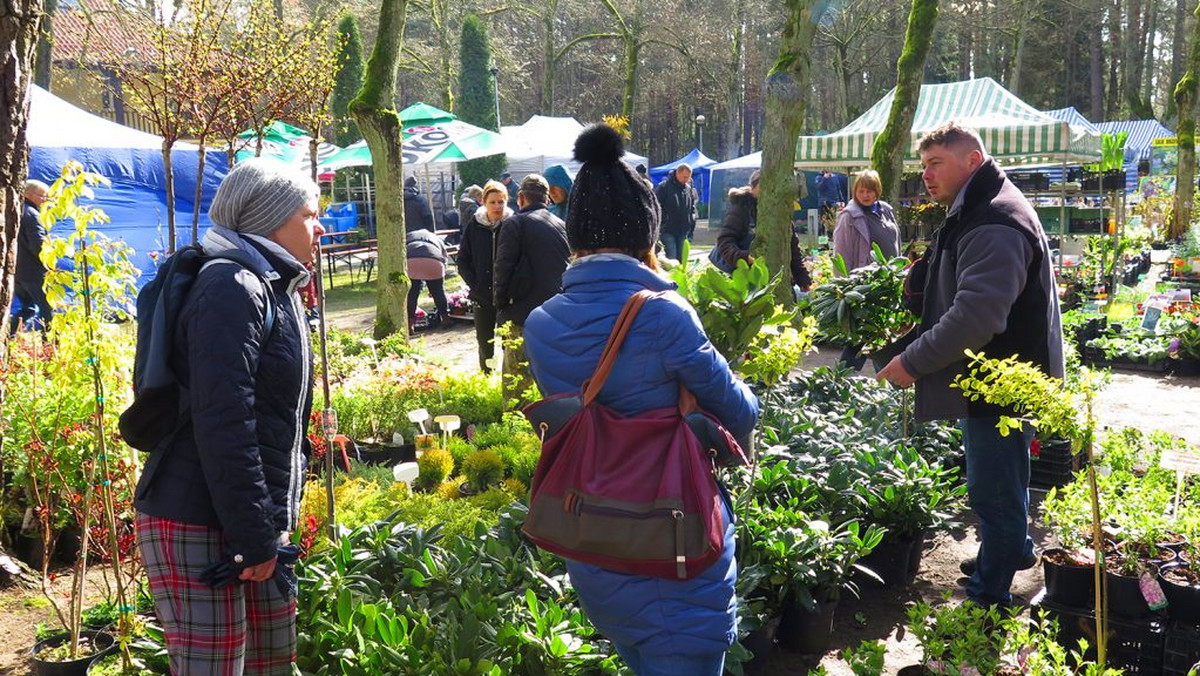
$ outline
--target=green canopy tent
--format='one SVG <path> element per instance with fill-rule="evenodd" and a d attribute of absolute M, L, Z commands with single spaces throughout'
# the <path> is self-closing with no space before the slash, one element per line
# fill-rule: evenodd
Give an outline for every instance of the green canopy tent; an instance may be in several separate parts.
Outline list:
<path fill-rule="evenodd" d="M 960 82 L 922 85 L 904 162 L 906 169 L 920 168 L 916 147 L 922 135 L 951 120 L 976 129 L 980 134 L 989 153 L 1003 166 L 1035 167 L 1095 162 L 1101 159 L 1101 135 L 1095 131 L 1050 117 L 1027 104 L 993 80 L 987 77 Z M 885 127 L 895 94 L 894 88 L 870 109 L 840 130 L 824 136 L 801 136 L 796 145 L 795 166 L 800 169 L 850 169 L 870 166 L 874 141 Z"/>
<path fill-rule="evenodd" d="M 403 140 L 402 144 L 404 164 L 409 167 L 419 165 L 451 163 L 504 153 L 506 144 L 500 134 L 457 120 L 453 114 L 423 103 L 416 103 L 400 111 Z M 368 166 L 372 164 L 371 155 L 365 141 L 359 141 L 320 162 L 320 170 L 324 172 L 353 166 Z"/>
<path fill-rule="evenodd" d="M 262 139 L 262 156 L 270 157 L 299 168 L 307 175 L 311 172 L 310 149 L 310 137 L 304 130 L 279 121 L 270 124 L 264 131 Z M 254 156 L 257 134 L 256 130 L 247 130 L 237 136 L 243 141 L 238 143 L 238 149 L 235 157 L 238 162 Z M 326 142 L 320 142 L 318 146 L 317 160 L 319 165 L 343 150 L 337 146 Z"/>

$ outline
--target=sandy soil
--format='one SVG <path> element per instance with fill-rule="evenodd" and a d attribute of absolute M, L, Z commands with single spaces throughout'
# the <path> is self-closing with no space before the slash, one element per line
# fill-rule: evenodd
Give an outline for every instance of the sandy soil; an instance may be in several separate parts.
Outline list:
<path fill-rule="evenodd" d="M 926 543 L 921 570 L 916 582 L 905 590 L 864 587 L 861 599 L 844 598 L 837 611 L 832 648 L 825 656 L 792 655 L 776 648 L 768 675 L 804 674 L 819 661 L 835 676 L 850 676 L 850 670 L 835 657 L 842 648 L 857 646 L 862 640 L 884 640 L 888 646 L 886 674 L 894 674 L 901 668 L 919 661 L 919 648 L 904 629 L 906 604 L 919 598 L 936 599 L 948 590 L 961 599 L 959 562 L 974 555 L 977 545 L 972 514 L 964 508 L 961 527 L 938 535 Z M 1186 438 L 1193 443 L 1200 443 L 1200 384 L 1197 378 L 1166 378 L 1118 372 L 1098 400 L 1098 418 L 1105 427 L 1135 426 L 1144 430 L 1163 429 Z M 36 623 L 49 619 L 50 610 L 37 600 L 40 594 L 9 590 L 0 595 L 0 674 L 24 674 Z M 470 323 L 458 320 L 449 328 L 419 336 L 428 357 L 456 370 L 474 370 L 477 366 L 473 329 Z M 1013 592 L 1028 602 L 1043 586 L 1040 568 L 1018 573 Z M 366 329 L 370 324 L 372 311 L 348 312 L 334 322 L 341 329 Z M 834 362 L 838 351 L 827 350 L 807 358 L 806 369 Z M 1035 527 L 1035 538 L 1041 546 L 1049 544 L 1043 533 Z M 1034 491 L 1035 503 L 1042 496 Z"/>

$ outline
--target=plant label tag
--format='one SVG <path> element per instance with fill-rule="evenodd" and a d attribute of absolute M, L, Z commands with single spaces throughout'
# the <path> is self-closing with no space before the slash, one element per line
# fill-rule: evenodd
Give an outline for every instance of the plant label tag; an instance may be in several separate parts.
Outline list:
<path fill-rule="evenodd" d="M 1160 465 L 1165 469 L 1171 470 L 1185 474 L 1200 474 L 1200 454 L 1187 449 L 1165 449 L 1160 456 Z"/>
<path fill-rule="evenodd" d="M 1150 609 L 1156 611 L 1165 608 L 1168 604 L 1166 597 L 1156 579 L 1147 572 L 1143 572 L 1139 579 L 1139 588 Z"/>

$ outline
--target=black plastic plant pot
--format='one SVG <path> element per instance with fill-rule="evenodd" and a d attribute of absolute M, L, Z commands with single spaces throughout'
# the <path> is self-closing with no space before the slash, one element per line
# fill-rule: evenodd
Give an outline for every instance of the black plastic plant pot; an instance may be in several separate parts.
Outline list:
<path fill-rule="evenodd" d="M 1108 596 L 1108 608 L 1111 613 L 1129 618 L 1143 618 L 1152 616 L 1153 614 L 1141 592 L 1139 576 L 1128 576 L 1106 571 L 1106 581 Z"/>
<path fill-rule="evenodd" d="M 1160 566 L 1158 578 L 1164 594 L 1168 602 L 1168 615 L 1174 620 L 1193 625 L 1200 625 L 1200 584 L 1190 582 L 1170 572 L 1183 566 L 1180 561 Z"/>
<path fill-rule="evenodd" d="M 830 646 L 835 613 L 838 601 L 817 601 L 813 609 L 809 609 L 798 602 L 785 606 L 778 633 L 780 644 L 789 651 L 807 654 L 820 654 L 826 652 Z"/>
<path fill-rule="evenodd" d="M 61 661 L 48 661 L 37 657 L 43 650 L 60 646 L 71 640 L 69 633 L 64 632 L 51 636 L 36 643 L 32 650 L 33 674 L 37 676 L 85 676 L 91 662 L 114 651 L 117 647 L 115 638 L 106 632 L 85 630 L 80 632 L 80 636 L 91 641 L 95 649 L 93 653 L 75 660 Z"/>
<path fill-rule="evenodd" d="M 1056 548 L 1047 550 L 1043 553 L 1042 560 L 1047 599 L 1060 605 L 1076 608 L 1088 608 L 1094 605 L 1094 570 L 1092 566 L 1086 565 L 1063 564 L 1053 560 L 1059 557 L 1070 558 L 1066 550 Z"/>
<path fill-rule="evenodd" d="M 916 541 L 912 538 L 888 534 L 871 552 L 860 561 L 859 565 L 872 571 L 882 579 L 885 587 L 905 587 L 910 584 L 915 576 L 913 565 L 913 551 Z M 873 584 L 879 585 L 877 581 L 872 580 L 866 584 Z"/>
<path fill-rule="evenodd" d="M 920 566 L 923 556 L 923 551 L 927 536 L 927 532 L 923 531 L 912 540 L 908 563 L 907 580 L 906 585 L 914 582 L 920 570 Z"/>
<path fill-rule="evenodd" d="M 763 672 L 766 668 L 770 660 L 780 622 L 779 618 L 773 618 L 762 626 L 746 635 L 739 643 L 754 655 L 750 661 L 743 663 L 743 670 L 749 674 L 755 674 Z"/>

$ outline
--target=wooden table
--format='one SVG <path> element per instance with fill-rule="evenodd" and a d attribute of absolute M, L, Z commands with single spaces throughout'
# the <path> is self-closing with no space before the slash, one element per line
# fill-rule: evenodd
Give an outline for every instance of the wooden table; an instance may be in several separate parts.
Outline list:
<path fill-rule="evenodd" d="M 377 254 L 377 239 L 371 239 L 355 242 L 325 244 L 324 240 L 328 237 L 337 235 L 342 233 L 332 233 L 322 236 L 321 252 L 324 254 L 328 279 L 328 285 L 331 289 L 334 285 L 333 278 L 337 263 L 345 263 L 351 274 L 352 282 L 356 282 L 355 263 L 357 263 L 359 272 L 366 268 L 366 282 L 370 283 L 370 278 L 375 265 Z"/>

